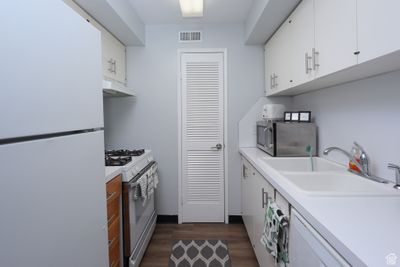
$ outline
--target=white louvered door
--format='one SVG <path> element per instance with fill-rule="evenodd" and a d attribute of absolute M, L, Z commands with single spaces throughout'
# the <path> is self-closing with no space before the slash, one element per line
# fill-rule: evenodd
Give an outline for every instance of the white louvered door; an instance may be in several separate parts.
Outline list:
<path fill-rule="evenodd" d="M 182 197 L 181 222 L 224 222 L 224 127 L 224 64 L 223 53 L 181 53 L 181 105 L 182 109 L 181 156 L 181 187 Z"/>

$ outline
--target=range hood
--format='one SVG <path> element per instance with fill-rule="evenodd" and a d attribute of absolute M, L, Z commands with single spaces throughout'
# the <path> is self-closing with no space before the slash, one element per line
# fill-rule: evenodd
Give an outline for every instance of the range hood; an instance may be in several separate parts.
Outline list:
<path fill-rule="evenodd" d="M 132 88 L 128 88 L 125 84 L 118 82 L 104 79 L 103 82 L 103 95 L 107 97 L 120 97 L 135 96 L 135 92 Z"/>

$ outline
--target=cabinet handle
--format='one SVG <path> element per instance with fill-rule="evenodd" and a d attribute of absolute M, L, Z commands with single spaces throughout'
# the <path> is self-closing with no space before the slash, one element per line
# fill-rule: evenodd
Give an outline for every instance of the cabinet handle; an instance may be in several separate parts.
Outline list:
<path fill-rule="evenodd" d="M 278 76 L 274 73 L 274 87 L 275 89 L 278 85 L 277 80 Z"/>
<path fill-rule="evenodd" d="M 115 214 L 114 214 L 108 219 L 107 224 L 109 225 L 111 221 L 112 221 L 115 216 Z"/>
<path fill-rule="evenodd" d="M 317 63 L 317 56 L 319 56 L 319 52 L 315 50 L 317 49 L 313 48 L 312 51 L 312 58 L 313 66 L 313 70 L 317 70 L 315 69 L 321 65 Z"/>
<path fill-rule="evenodd" d="M 309 67 L 309 61 L 311 58 L 306 51 L 305 56 L 305 70 L 306 74 L 310 74 L 308 73 L 313 69 Z"/>
<path fill-rule="evenodd" d="M 108 241 L 108 246 L 111 247 L 117 238 L 118 237 L 114 237 L 113 239 Z"/>
<path fill-rule="evenodd" d="M 268 199 L 268 192 L 265 191 L 263 187 L 262 189 L 262 206 L 263 210 L 265 208 L 267 204 L 266 202 Z"/>
<path fill-rule="evenodd" d="M 113 60 L 111 57 L 108 61 L 109 65 L 108 71 L 111 73 L 113 73 Z"/>
<path fill-rule="evenodd" d="M 273 89 L 274 88 L 273 81 L 273 77 L 274 76 L 270 75 L 270 88 Z"/>
<path fill-rule="evenodd" d="M 113 70 L 114 74 L 118 73 L 116 71 L 116 63 L 117 63 L 115 59 L 113 62 Z"/>
<path fill-rule="evenodd" d="M 243 179 L 246 179 L 247 178 L 246 171 L 246 167 L 244 164 L 242 167 L 242 173 Z"/>
<path fill-rule="evenodd" d="M 113 196 L 117 194 L 117 192 L 111 192 L 113 193 L 108 193 L 107 196 L 107 200 L 106 198 L 107 201 L 111 199 Z"/>
<path fill-rule="evenodd" d="M 110 267 L 115 267 L 117 262 L 117 261 L 114 260 L 111 264 Z"/>

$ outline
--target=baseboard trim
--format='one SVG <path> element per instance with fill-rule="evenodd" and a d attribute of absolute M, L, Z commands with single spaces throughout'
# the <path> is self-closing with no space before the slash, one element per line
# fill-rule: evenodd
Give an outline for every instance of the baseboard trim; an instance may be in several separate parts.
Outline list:
<path fill-rule="evenodd" d="M 177 224 L 178 222 L 178 216 L 176 215 L 158 215 L 157 218 L 157 224 Z"/>
<path fill-rule="evenodd" d="M 243 224 L 243 220 L 241 215 L 230 215 L 229 218 L 229 224 Z"/>
<path fill-rule="evenodd" d="M 158 215 L 157 218 L 157 224 L 177 224 L 178 222 L 178 216 L 176 215 Z M 243 224 L 243 220 L 241 215 L 229 215 L 229 224 Z"/>

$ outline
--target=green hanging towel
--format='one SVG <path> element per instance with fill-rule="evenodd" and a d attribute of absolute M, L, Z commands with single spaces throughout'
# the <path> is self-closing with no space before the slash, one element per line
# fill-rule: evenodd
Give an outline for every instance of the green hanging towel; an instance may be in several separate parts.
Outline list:
<path fill-rule="evenodd" d="M 270 253 L 276 260 L 276 262 L 289 263 L 288 246 L 288 227 L 289 225 L 287 217 L 273 200 L 269 199 L 265 215 L 265 223 L 262 236 L 260 241 L 266 248 Z"/>

